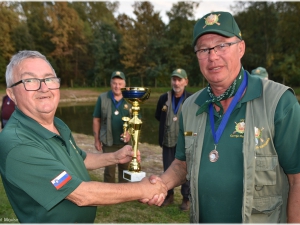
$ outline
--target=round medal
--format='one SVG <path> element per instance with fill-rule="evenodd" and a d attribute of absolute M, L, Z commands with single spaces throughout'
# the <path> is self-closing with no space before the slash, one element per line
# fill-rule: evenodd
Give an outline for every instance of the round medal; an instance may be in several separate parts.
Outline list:
<path fill-rule="evenodd" d="M 210 162 L 216 162 L 218 160 L 219 156 L 218 151 L 216 150 L 212 150 L 209 154 L 209 158 Z"/>
<path fill-rule="evenodd" d="M 173 118 L 174 123 L 176 120 L 177 122 L 177 117 L 175 115 Z"/>
<path fill-rule="evenodd" d="M 119 113 L 119 111 L 117 110 L 113 113 L 116 115 L 120 114 Z"/>

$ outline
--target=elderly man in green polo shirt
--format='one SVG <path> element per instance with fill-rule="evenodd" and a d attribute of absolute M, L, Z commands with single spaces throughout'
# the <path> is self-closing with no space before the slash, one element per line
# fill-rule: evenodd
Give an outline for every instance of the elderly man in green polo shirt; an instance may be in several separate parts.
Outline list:
<path fill-rule="evenodd" d="M 5 190 L 12 207 L 20 223 L 94 223 L 97 205 L 103 205 L 112 204 L 144 198 L 148 199 L 154 197 L 159 201 L 158 205 L 162 204 L 167 193 L 166 186 L 161 182 L 156 185 L 151 184 L 145 177 L 141 182 L 132 183 L 114 184 L 91 181 L 87 170 L 95 169 L 109 165 L 129 162 L 132 158 L 133 152 L 130 146 L 126 146 L 114 153 L 88 153 L 81 150 L 76 144 L 69 128 L 64 122 L 54 116 L 60 99 L 60 78 L 57 77 L 53 68 L 44 56 L 38 52 L 25 50 L 18 53 L 12 57 L 6 71 L 7 94 L 14 101 L 16 108 L 0 135 L 0 172 Z"/>
<path fill-rule="evenodd" d="M 206 15 L 197 21 L 194 27 L 193 44 L 194 50 L 201 72 L 208 82 L 208 86 L 189 97 L 184 103 L 179 121 L 180 125 L 175 158 L 168 170 L 160 176 L 155 181 L 162 180 L 170 189 L 183 183 L 188 179 L 190 183 L 191 197 L 190 219 L 194 223 L 300 223 L 300 107 L 292 89 L 276 82 L 254 78 L 242 67 L 241 60 L 247 48 L 241 32 L 233 16 L 227 12 L 214 12 Z M 144 200 L 145 203 L 152 204 L 155 200 Z M 154 182 L 156 177 L 151 175 L 150 180 Z"/>

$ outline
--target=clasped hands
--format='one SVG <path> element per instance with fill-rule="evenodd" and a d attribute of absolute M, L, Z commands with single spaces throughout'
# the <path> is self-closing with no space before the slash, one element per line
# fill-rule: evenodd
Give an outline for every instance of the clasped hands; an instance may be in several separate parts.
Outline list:
<path fill-rule="evenodd" d="M 155 205 L 159 206 L 163 203 L 165 198 L 167 195 L 168 188 L 167 187 L 160 177 L 153 175 L 152 176 L 143 178 L 139 183 L 140 183 L 140 188 L 143 196 L 139 201 L 142 203 L 150 205 Z M 130 162 L 134 153 L 131 146 L 130 145 L 126 145 L 115 153 L 115 158 L 117 162 L 122 164 L 125 163 Z M 137 155 L 137 159 L 140 163 L 141 158 L 140 156 L 140 152 L 138 150 Z"/>
<path fill-rule="evenodd" d="M 164 183 L 160 177 L 153 175 L 152 174 L 149 178 L 147 177 L 144 178 L 141 182 L 147 181 L 147 184 L 146 191 L 150 197 L 148 197 L 138 200 L 142 203 L 150 205 L 154 205 L 161 206 L 164 201 L 164 200 L 167 195 L 168 188 L 166 184 Z M 154 188 L 158 188 L 156 193 L 152 192 L 152 189 L 156 189 Z"/>

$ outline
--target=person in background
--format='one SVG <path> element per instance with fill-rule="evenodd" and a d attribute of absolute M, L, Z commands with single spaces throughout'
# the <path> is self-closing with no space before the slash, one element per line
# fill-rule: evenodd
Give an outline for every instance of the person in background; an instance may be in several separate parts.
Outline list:
<path fill-rule="evenodd" d="M 170 189 L 190 180 L 191 198 L 190 218 L 192 223 L 300 223 L 300 106 L 292 89 L 281 84 L 268 80 L 264 82 L 251 76 L 242 66 L 241 61 L 246 49 L 246 45 L 241 32 L 234 18 L 229 12 L 218 12 L 207 13 L 194 25 L 193 40 L 193 45 L 201 72 L 208 82 L 208 86 L 189 97 L 184 103 L 179 121 L 180 125 L 175 158 L 169 169 L 159 177 L 149 176 L 152 182 L 162 180 Z M 152 204 L 156 201 L 146 199 L 141 202 Z"/>
<path fill-rule="evenodd" d="M 2 100 L 1 113 L 1 128 L 3 129 L 6 124 L 8 121 L 11 115 L 14 111 L 15 110 L 15 106 L 14 102 L 10 99 L 8 95 L 5 95 Z"/>
<path fill-rule="evenodd" d="M 115 184 L 91 181 L 88 171 L 109 165 L 129 162 L 133 155 L 132 147 L 128 145 L 113 153 L 89 153 L 82 150 L 76 145 L 70 129 L 64 122 L 54 116 L 60 99 L 60 80 L 45 56 L 36 51 L 25 50 L 14 55 L 7 67 L 6 73 L 7 93 L 16 106 L 15 110 L 7 124 L 0 134 L 0 172 L 5 190 L 10 203 L 20 223 L 93 223 L 95 218 L 97 205 L 105 205 L 153 197 L 159 201 L 158 205 L 162 204 L 167 193 L 166 186 L 162 183 L 151 184 L 147 178 L 135 183 Z"/>
<path fill-rule="evenodd" d="M 159 144 L 163 150 L 162 154 L 164 171 L 166 171 L 171 164 L 175 158 L 176 145 L 179 129 L 179 123 L 178 121 L 182 106 L 183 102 L 192 94 L 185 91 L 185 88 L 188 84 L 188 79 L 187 74 L 185 70 L 180 68 L 173 71 L 171 75 L 171 88 L 173 89 L 162 95 L 161 95 L 158 101 L 156 110 L 155 117 L 159 122 Z M 185 183 L 181 185 L 181 195 L 183 196 L 182 203 L 180 207 L 183 212 L 189 210 L 190 205 L 189 198 L 189 194 L 190 190 L 188 180 Z M 168 191 L 168 194 L 162 206 L 166 206 L 174 202 L 174 190 L 173 188 Z"/>
<path fill-rule="evenodd" d="M 112 73 L 110 82 L 111 90 L 107 92 L 103 93 L 99 96 L 94 110 L 93 117 L 93 132 L 95 143 L 95 147 L 98 151 L 102 151 L 102 149 L 104 153 L 110 153 L 116 151 L 122 147 L 127 144 L 130 139 L 129 133 L 123 137 L 123 124 L 122 117 L 130 117 L 130 112 L 131 106 L 123 98 L 121 90 L 126 85 L 124 73 L 120 71 L 116 71 Z M 104 175 L 104 182 L 115 183 L 116 165 L 105 166 Z M 117 164 L 118 170 L 118 182 L 128 182 L 123 177 L 123 171 L 128 170 L 129 162 L 124 164 Z"/>
<path fill-rule="evenodd" d="M 266 69 L 262 67 L 257 67 L 257 68 L 252 70 L 251 73 L 251 75 L 258 77 L 265 80 L 268 80 L 268 74 Z"/>

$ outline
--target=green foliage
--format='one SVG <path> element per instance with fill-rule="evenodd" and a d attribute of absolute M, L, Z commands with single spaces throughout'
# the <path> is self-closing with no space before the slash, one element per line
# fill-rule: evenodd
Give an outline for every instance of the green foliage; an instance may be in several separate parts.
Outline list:
<path fill-rule="evenodd" d="M 1 22 L 0 35 L 0 85 L 5 87 L 5 69 L 12 55 L 18 51 L 26 49 L 39 51 L 46 56 L 54 68 L 58 76 L 62 78 L 62 86 L 67 87 L 80 87 L 87 86 L 91 87 L 108 86 L 111 72 L 115 70 L 121 70 L 126 74 L 128 86 L 145 86 L 158 87 L 169 86 L 169 75 L 176 68 L 186 69 L 189 79 L 190 86 L 204 85 L 205 81 L 199 70 L 199 66 L 191 45 L 193 28 L 196 21 L 194 17 L 196 8 L 201 7 L 201 2 L 175 2 L 167 13 L 169 21 L 166 25 L 162 20 L 160 12 L 155 11 L 150 1 L 134 2 L 133 7 L 134 19 L 125 14 L 115 16 L 119 6 L 119 2 L 77 2 L 50 2 L 10 2 L 0 2 L 0 17 Z M 246 43 L 246 52 L 242 60 L 243 67 L 249 71 L 259 66 L 265 67 L 269 74 L 270 79 L 287 85 L 300 86 L 300 67 L 299 63 L 300 57 L 298 19 L 300 11 L 300 2 L 254 1 L 238 1 L 233 4 L 231 8 L 242 32 L 242 36 Z"/>

